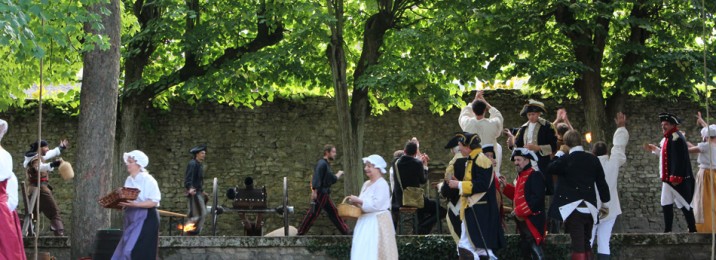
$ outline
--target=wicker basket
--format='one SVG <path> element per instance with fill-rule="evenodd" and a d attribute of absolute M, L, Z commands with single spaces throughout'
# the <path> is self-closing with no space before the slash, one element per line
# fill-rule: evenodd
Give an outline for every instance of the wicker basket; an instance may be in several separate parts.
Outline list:
<path fill-rule="evenodd" d="M 133 188 L 122 187 L 114 190 L 108 194 L 98 200 L 98 201 L 102 207 L 107 208 L 121 209 L 122 208 L 118 203 L 123 202 L 134 200 L 136 200 L 140 191 L 139 189 Z"/>
<path fill-rule="evenodd" d="M 341 218 L 348 219 L 355 219 L 359 218 L 362 214 L 362 210 L 358 207 L 351 204 L 346 203 L 349 197 L 345 197 L 341 204 L 340 203 L 337 207 L 338 214 Z"/>

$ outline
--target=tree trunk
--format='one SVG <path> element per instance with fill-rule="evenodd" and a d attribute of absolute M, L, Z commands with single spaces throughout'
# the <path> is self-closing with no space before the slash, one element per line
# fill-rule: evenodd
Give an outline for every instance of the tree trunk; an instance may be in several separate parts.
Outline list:
<path fill-rule="evenodd" d="M 362 53 L 353 75 L 354 85 L 353 91 L 351 97 L 349 121 L 350 125 L 344 132 L 350 133 L 347 145 L 344 149 L 346 156 L 346 164 L 344 168 L 355 174 L 351 174 L 347 176 L 344 183 L 344 187 L 346 194 L 359 194 L 361 186 L 364 180 L 363 171 L 363 165 L 361 159 L 366 154 L 363 154 L 363 144 L 365 128 L 365 122 L 370 112 L 370 107 L 368 94 L 369 92 L 367 88 L 359 88 L 358 82 L 370 65 L 376 65 L 381 54 L 380 49 L 384 41 L 384 36 L 387 31 L 393 27 L 394 23 L 393 15 L 385 11 L 381 11 L 369 18 L 366 22 L 364 32 Z"/>
<path fill-rule="evenodd" d="M 94 50 L 85 53 L 82 60 L 84 64 L 78 130 L 78 142 L 76 169 L 77 176 L 74 180 L 75 190 L 73 199 L 71 249 L 72 260 L 91 255 L 95 232 L 100 229 L 109 227 L 110 221 L 109 210 L 104 209 L 96 202 L 96 198 L 100 197 L 109 191 L 112 173 L 114 150 L 120 57 L 120 28 L 121 24 L 119 0 L 112 0 L 108 3 L 94 4 L 86 8 L 89 12 L 101 17 L 102 30 L 97 31 L 89 24 L 84 24 L 84 30 L 89 33 L 104 35 L 109 38 L 110 46 L 109 50 L 101 50 L 96 45 Z M 101 11 L 106 8 L 110 13 L 104 16 Z"/>
<path fill-rule="evenodd" d="M 601 76 L 599 72 L 600 67 L 596 68 L 589 66 L 597 72 L 589 71 L 583 72 L 580 79 L 575 80 L 575 87 L 579 92 L 580 96 L 583 100 L 585 121 L 587 125 L 587 131 L 592 133 L 592 142 L 601 141 L 605 141 L 605 129 L 607 126 L 604 100 L 602 95 Z"/>

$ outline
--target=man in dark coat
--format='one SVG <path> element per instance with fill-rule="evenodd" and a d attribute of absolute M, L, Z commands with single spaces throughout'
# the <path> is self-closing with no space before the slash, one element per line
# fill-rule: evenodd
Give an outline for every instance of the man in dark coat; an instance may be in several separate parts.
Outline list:
<path fill-rule="evenodd" d="M 549 208 L 549 216 L 553 218 L 562 219 L 566 230 L 570 235 L 572 242 L 572 260 L 591 259 L 592 252 L 590 242 L 593 225 L 598 222 L 598 215 L 608 213 L 608 208 L 596 209 L 597 203 L 595 185 L 602 203 L 610 201 L 610 194 L 601 163 L 595 155 L 584 151 L 581 141 L 581 134 L 575 130 L 568 130 L 564 136 L 564 142 L 570 149 L 569 154 L 565 155 L 554 160 L 547 169 L 549 173 L 558 177 L 558 187 Z"/>
<path fill-rule="evenodd" d="M 420 187 L 426 183 L 428 179 L 428 171 L 427 160 L 424 156 L 421 161 L 418 157 L 418 143 L 414 140 L 406 142 L 404 153 L 394 164 L 396 183 L 393 190 L 392 207 L 393 214 L 395 217 L 402 206 L 403 196 L 403 189 L 410 187 Z M 413 232 L 417 234 L 429 234 L 433 227 L 441 218 L 445 217 L 446 211 L 445 209 L 437 205 L 437 201 L 431 200 L 424 196 L 423 199 L 425 205 L 417 210 L 418 220 L 418 229 Z M 436 217 L 436 211 L 440 208 L 440 213 Z"/>
<path fill-rule="evenodd" d="M 652 144 L 646 144 L 645 149 L 659 156 L 659 160 L 660 178 L 662 182 L 661 203 L 663 211 L 665 226 L 664 233 L 672 232 L 673 212 L 673 203 L 682 210 L 686 220 L 689 232 L 696 232 L 695 221 L 692 207 L 690 205 L 693 197 L 695 181 L 693 175 L 689 156 L 687 143 L 683 135 L 678 128 L 680 121 L 677 116 L 669 113 L 661 113 L 659 116 L 663 132 L 663 137 L 660 143 L 660 148 Z"/>
<path fill-rule="evenodd" d="M 544 240 L 546 229 L 546 218 L 544 201 L 545 197 L 545 179 L 543 174 L 531 167 L 531 161 L 538 160 L 535 153 L 524 148 L 518 148 L 513 151 L 511 159 L 518 170 L 514 184 L 510 184 L 504 183 L 504 177 L 499 178 L 503 183 L 499 186 L 504 187 L 502 193 L 513 201 L 513 211 L 511 215 L 514 216 L 520 236 L 520 247 L 524 259 L 544 259 L 544 255 L 541 245 Z"/>
<path fill-rule="evenodd" d="M 513 136 L 510 131 L 506 131 L 508 138 L 508 145 L 510 149 L 519 148 L 526 148 L 536 154 L 538 158 L 537 162 L 532 162 L 532 166 L 536 166 L 536 170 L 543 172 L 547 180 L 545 183 L 546 191 L 546 195 L 553 195 L 556 188 L 555 186 L 557 182 L 556 177 L 551 176 L 546 170 L 548 166 L 558 149 L 557 142 L 557 134 L 554 126 L 548 121 L 540 116 L 547 111 L 546 110 L 543 103 L 531 99 L 524 105 L 520 115 L 527 118 L 529 120 L 519 128 L 517 133 Z M 560 233 L 561 222 L 559 219 L 550 219 L 548 229 L 550 233 Z"/>
<path fill-rule="evenodd" d="M 334 175 L 329 163 L 334 160 L 337 153 L 336 148 L 332 145 L 325 145 L 323 149 L 323 157 L 317 162 L 312 179 L 311 186 L 312 191 L 311 198 L 311 204 L 305 216 L 298 229 L 297 235 L 305 235 L 309 230 L 317 218 L 320 214 L 321 210 L 325 211 L 329 218 L 342 235 L 348 235 L 350 231 L 348 226 L 338 214 L 336 207 L 330 197 L 330 187 L 343 175 L 343 171 L 339 171 Z"/>
<path fill-rule="evenodd" d="M 472 259 L 478 257 L 483 257 L 495 258 L 494 251 L 502 248 L 505 244 L 504 232 L 500 220 L 500 213 L 497 201 L 495 174 L 492 169 L 492 160 L 482 153 L 479 137 L 474 134 L 466 134 L 464 138 L 459 138 L 459 145 L 461 153 L 468 158 L 464 176 L 462 182 L 455 179 L 449 180 L 449 186 L 453 189 L 457 189 L 461 197 L 461 208 L 460 215 L 463 222 L 461 236 L 458 245 L 458 251 L 461 259 Z"/>
<path fill-rule="evenodd" d="M 447 198 L 448 202 L 447 203 L 448 208 L 446 217 L 451 236 L 457 244 L 458 244 L 461 233 L 460 206 L 460 198 L 459 189 L 450 189 L 448 182 L 453 178 L 459 181 L 462 181 L 465 173 L 465 168 L 468 158 L 462 155 L 459 150 L 458 143 L 459 138 L 464 138 L 465 133 L 457 133 L 448 143 L 445 147 L 445 149 L 451 149 L 451 151 L 454 155 L 445 170 L 445 182 L 440 187 L 440 192 L 443 197 Z"/>
<path fill-rule="evenodd" d="M 195 225 L 195 229 L 185 232 L 189 235 L 197 235 L 201 232 L 207 211 L 205 204 L 207 197 L 203 190 L 203 186 L 204 170 L 202 164 L 206 155 L 206 145 L 199 145 L 189 150 L 192 155 L 192 160 L 188 163 L 185 174 L 184 185 L 188 201 L 188 212 L 189 222 L 193 222 Z"/>

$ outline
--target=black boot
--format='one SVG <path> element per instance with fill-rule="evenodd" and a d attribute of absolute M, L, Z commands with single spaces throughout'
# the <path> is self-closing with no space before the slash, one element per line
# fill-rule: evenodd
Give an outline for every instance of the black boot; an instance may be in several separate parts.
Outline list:
<path fill-rule="evenodd" d="M 673 215 L 673 205 L 664 205 L 666 206 L 662 206 L 664 220 L 665 226 L 664 233 L 669 233 L 672 231 Z"/>
<path fill-rule="evenodd" d="M 686 220 L 689 232 L 690 233 L 694 233 L 696 232 L 695 219 L 692 209 L 688 210 L 684 207 L 685 208 L 681 208 Z"/>
<path fill-rule="evenodd" d="M 458 248 L 459 259 L 462 260 L 473 260 L 474 258 L 474 256 L 471 251 L 468 250 L 463 248 Z"/>
<path fill-rule="evenodd" d="M 598 255 L 597 253 L 597 260 L 610 260 L 610 255 L 608 254 L 603 254 L 599 253 Z"/>

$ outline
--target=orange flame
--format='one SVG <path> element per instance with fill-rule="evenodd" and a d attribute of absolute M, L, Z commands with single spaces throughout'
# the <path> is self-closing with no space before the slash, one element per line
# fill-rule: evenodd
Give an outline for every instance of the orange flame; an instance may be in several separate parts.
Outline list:
<path fill-rule="evenodd" d="M 192 222 L 188 223 L 182 226 L 181 224 L 179 225 L 183 227 L 179 228 L 181 229 L 185 232 L 195 231 L 196 229 L 195 223 L 190 223 Z"/>
<path fill-rule="evenodd" d="M 586 134 L 585 132 L 585 138 L 587 143 L 591 143 L 592 139 L 591 132 L 587 132 Z"/>

